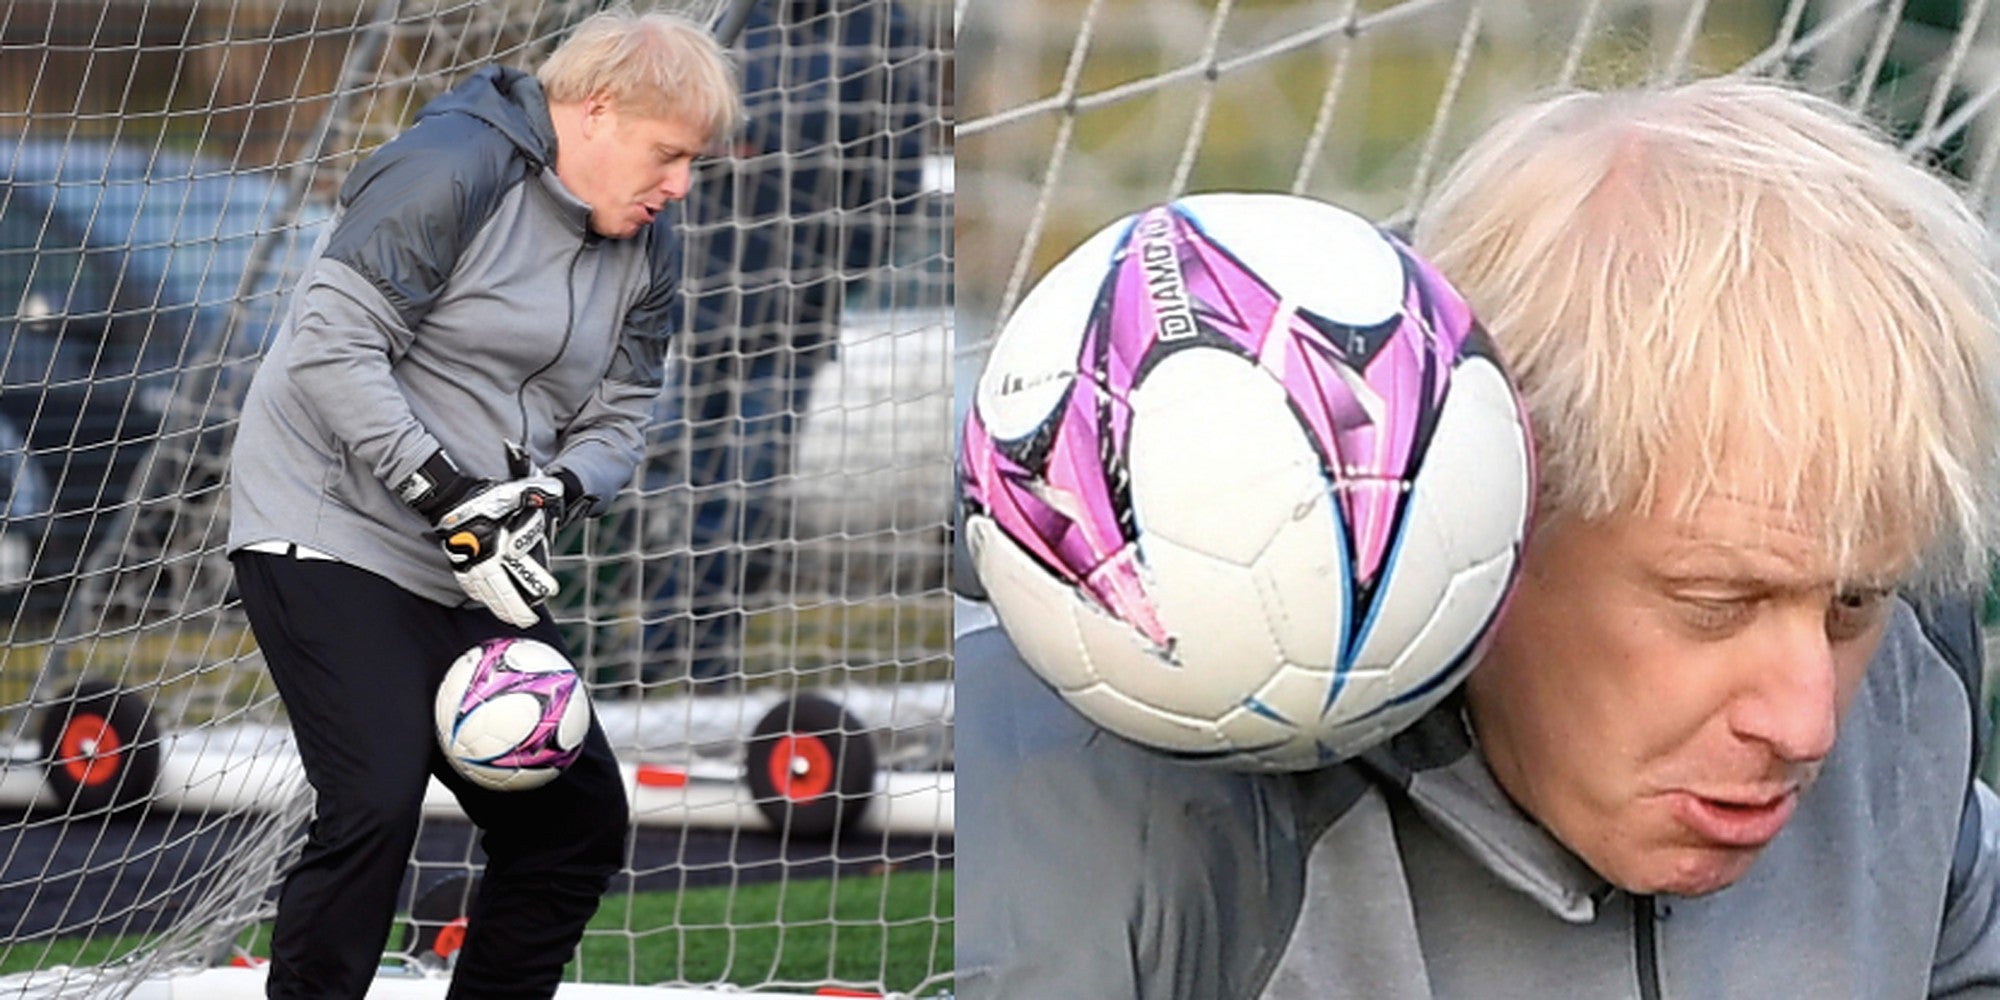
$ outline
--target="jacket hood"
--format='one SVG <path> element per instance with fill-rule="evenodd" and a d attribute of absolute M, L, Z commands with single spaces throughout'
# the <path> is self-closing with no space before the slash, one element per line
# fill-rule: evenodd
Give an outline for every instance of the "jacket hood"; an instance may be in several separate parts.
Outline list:
<path fill-rule="evenodd" d="M 445 114 L 467 114 L 484 122 L 503 134 L 527 157 L 542 167 L 553 166 L 556 144 L 555 132 L 544 94 L 538 80 L 521 70 L 498 66 L 489 66 L 481 69 L 444 94 L 428 103 L 417 115 L 417 120 Z"/>

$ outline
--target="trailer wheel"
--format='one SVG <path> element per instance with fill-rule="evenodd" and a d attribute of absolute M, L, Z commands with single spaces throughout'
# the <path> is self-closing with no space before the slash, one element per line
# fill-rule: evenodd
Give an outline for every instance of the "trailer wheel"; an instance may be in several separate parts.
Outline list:
<path fill-rule="evenodd" d="M 872 739 L 858 720 L 838 703 L 814 694 L 800 694 L 771 708 L 755 726 L 747 749 L 746 778 L 757 807 L 775 829 L 809 837 L 836 836 L 859 821 L 872 801 L 877 763 Z"/>
<path fill-rule="evenodd" d="M 160 769 L 160 742 L 143 696 L 102 680 L 83 680 L 43 713 L 39 730 L 45 762 L 46 779 L 59 809 L 72 814 L 123 810 L 144 802 L 154 789 Z"/>
<path fill-rule="evenodd" d="M 470 904 L 478 888 L 478 878 L 467 874 L 454 874 L 435 883 L 414 900 L 402 939 L 402 950 L 424 965 L 434 967 L 448 967 L 463 945 L 467 928 Z"/>

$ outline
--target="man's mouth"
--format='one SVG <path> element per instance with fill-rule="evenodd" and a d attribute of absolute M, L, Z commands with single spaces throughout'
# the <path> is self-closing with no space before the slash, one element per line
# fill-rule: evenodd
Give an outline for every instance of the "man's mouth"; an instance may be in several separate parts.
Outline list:
<path fill-rule="evenodd" d="M 1760 848 L 1776 837 L 1796 808 L 1799 793 L 1797 787 L 1775 792 L 1764 792 L 1710 796 L 1683 792 L 1672 796 L 1673 811 L 1681 823 L 1702 839 L 1720 846 L 1742 848 Z"/>

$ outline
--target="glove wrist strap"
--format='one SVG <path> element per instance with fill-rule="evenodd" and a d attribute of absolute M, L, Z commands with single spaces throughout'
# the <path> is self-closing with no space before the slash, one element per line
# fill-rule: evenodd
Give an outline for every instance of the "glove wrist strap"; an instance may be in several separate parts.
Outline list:
<path fill-rule="evenodd" d="M 567 469 L 558 468 L 551 471 L 550 475 L 562 484 L 563 494 L 559 515 L 554 519 L 559 525 L 566 524 L 588 511 L 594 499 L 585 494 L 579 476 Z"/>
<path fill-rule="evenodd" d="M 429 521 L 433 523 L 475 490 L 479 483 L 477 479 L 465 476 L 444 450 L 439 449 L 413 473 L 395 486 L 395 491 L 401 499 Z"/>

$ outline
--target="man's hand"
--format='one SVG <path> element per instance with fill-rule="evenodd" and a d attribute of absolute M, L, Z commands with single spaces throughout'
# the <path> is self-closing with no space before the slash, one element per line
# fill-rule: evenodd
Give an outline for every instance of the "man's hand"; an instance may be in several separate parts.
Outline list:
<path fill-rule="evenodd" d="M 525 629 L 539 618 L 533 607 L 557 593 L 557 582 L 548 569 L 548 500 L 559 502 L 559 495 L 546 494 L 522 479 L 489 487 L 446 516 L 435 533 L 453 567 L 455 579 L 464 592 L 506 622 Z M 501 508 L 510 498 L 518 503 L 510 511 Z M 497 516 L 485 511 L 500 509 Z"/>
<path fill-rule="evenodd" d="M 514 478 L 506 481 L 474 480 L 460 486 L 464 491 L 436 518 L 433 536 L 440 542 L 463 592 L 509 623 L 524 628 L 534 624 L 538 617 L 533 607 L 557 593 L 557 582 L 547 568 L 550 526 L 560 520 L 566 494 L 563 481 L 534 468 L 523 451 L 509 444 L 509 466 Z"/>

